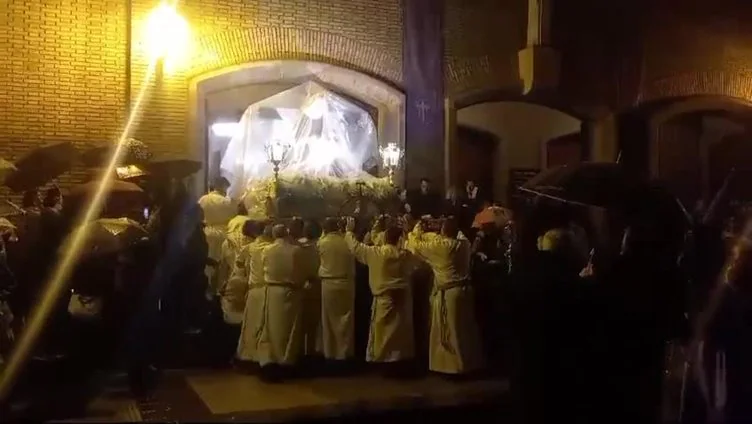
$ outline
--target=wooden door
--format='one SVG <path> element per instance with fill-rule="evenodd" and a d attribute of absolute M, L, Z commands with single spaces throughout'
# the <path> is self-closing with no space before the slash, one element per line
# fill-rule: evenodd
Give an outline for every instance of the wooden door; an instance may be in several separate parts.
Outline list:
<path fill-rule="evenodd" d="M 580 132 L 576 132 L 558 137 L 550 140 L 546 144 L 546 149 L 545 166 L 548 168 L 569 164 L 575 164 L 582 161 L 583 151 L 582 137 Z"/>
<path fill-rule="evenodd" d="M 458 129 L 458 144 L 457 173 L 458 181 L 455 182 L 457 188 L 461 190 L 467 180 L 473 180 L 487 195 L 491 195 L 494 191 L 493 183 L 494 179 L 494 164 L 498 140 L 496 136 L 490 133 L 470 127 L 460 126 Z"/>

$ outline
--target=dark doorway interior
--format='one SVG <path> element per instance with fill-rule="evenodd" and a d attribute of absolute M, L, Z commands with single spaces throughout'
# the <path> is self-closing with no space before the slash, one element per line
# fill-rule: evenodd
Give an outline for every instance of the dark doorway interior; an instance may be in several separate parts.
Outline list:
<path fill-rule="evenodd" d="M 457 175 L 459 180 L 454 182 L 458 187 L 462 187 L 467 180 L 472 180 L 483 189 L 484 193 L 494 193 L 494 166 L 497 148 L 499 141 L 497 137 L 491 133 L 467 126 L 458 126 L 458 139 L 459 151 L 457 163 L 458 171 Z"/>
<path fill-rule="evenodd" d="M 576 132 L 553 138 L 546 143 L 546 168 L 564 165 L 573 165 L 581 162 L 583 154 L 583 140 L 580 132 Z"/>

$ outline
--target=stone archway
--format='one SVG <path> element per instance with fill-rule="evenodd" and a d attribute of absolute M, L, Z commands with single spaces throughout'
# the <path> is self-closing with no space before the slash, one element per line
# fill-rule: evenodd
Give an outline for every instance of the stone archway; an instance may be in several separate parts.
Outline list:
<path fill-rule="evenodd" d="M 527 101 L 517 101 L 505 99 L 471 104 L 458 110 L 451 110 L 451 115 L 455 121 L 453 126 L 447 125 L 447 144 L 452 147 L 449 151 L 449 182 L 456 184 L 458 180 L 458 158 L 462 157 L 462 147 L 456 139 L 456 126 L 466 126 L 493 134 L 498 141 L 498 146 L 487 153 L 494 156 L 493 179 L 493 197 L 500 201 L 509 201 L 516 191 L 516 179 L 512 177 L 524 170 L 531 171 L 544 169 L 546 162 L 546 143 L 551 139 L 580 131 L 582 123 L 581 119 L 559 109 Z"/>
<path fill-rule="evenodd" d="M 586 117 L 577 111 L 560 98 L 537 94 L 523 95 L 520 89 L 493 89 L 477 90 L 471 89 L 453 95 L 445 100 L 445 168 L 446 174 L 445 183 L 447 187 L 457 183 L 459 177 L 458 166 L 456 159 L 461 154 L 461 148 L 457 138 L 457 126 L 467 124 L 458 119 L 458 112 L 479 105 L 505 103 L 516 104 L 524 108 L 538 108 L 569 117 L 578 122 L 576 128 L 568 129 L 563 132 L 551 133 L 550 138 L 581 130 L 580 124 L 585 122 Z M 494 184 L 497 198 L 507 198 L 507 191 L 508 179 L 506 175 L 497 175 Z M 542 140 L 538 140 L 540 148 L 534 160 L 538 169 L 541 164 L 545 164 L 545 143 L 548 138 Z M 497 153 L 501 154 L 505 142 L 504 137 L 497 137 L 502 148 L 496 149 Z M 496 174 L 509 172 L 508 166 L 503 166 L 496 170 Z M 479 129 L 489 131 L 489 128 L 479 127 L 475 125 L 469 125 Z"/>
<path fill-rule="evenodd" d="M 219 103 L 226 102 L 229 108 L 244 108 L 253 101 L 248 100 L 254 90 L 262 86 L 271 95 L 275 90 L 282 91 L 288 85 L 313 80 L 376 110 L 379 143 L 396 142 L 404 149 L 404 119 L 405 95 L 389 83 L 360 72 L 343 67 L 318 62 L 294 60 L 274 60 L 248 63 L 224 68 L 217 71 L 201 75 L 191 80 L 189 86 L 189 144 L 192 156 L 206 161 L 207 155 L 209 117 L 212 108 Z M 206 183 L 206 172 L 196 180 L 196 187 L 203 188 Z M 403 174 L 398 172 L 397 181 L 401 181 Z"/>
<path fill-rule="evenodd" d="M 749 72 L 730 72 L 723 70 L 708 70 L 682 73 L 659 79 L 644 85 L 641 91 L 639 104 L 668 100 L 667 99 L 698 96 L 703 97 L 718 97 L 742 99 L 752 99 L 752 78 Z"/>
<path fill-rule="evenodd" d="M 679 116 L 697 112 L 712 111 L 724 111 L 735 114 L 748 114 L 752 109 L 752 103 L 740 98 L 721 96 L 695 96 L 686 98 L 678 98 L 673 101 L 669 101 L 655 109 L 650 115 L 647 121 L 649 175 L 654 178 L 660 177 L 660 148 L 661 130 L 664 124 Z"/>

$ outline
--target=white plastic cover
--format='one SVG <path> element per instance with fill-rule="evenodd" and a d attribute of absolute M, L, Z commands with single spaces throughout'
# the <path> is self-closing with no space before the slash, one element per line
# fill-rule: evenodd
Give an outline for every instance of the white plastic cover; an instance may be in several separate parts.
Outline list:
<path fill-rule="evenodd" d="M 274 172 L 265 148 L 268 143 L 277 140 L 290 146 L 280 167 L 280 174 L 304 175 L 311 177 L 330 177 L 361 180 L 375 178 L 365 171 L 378 163 L 378 144 L 376 128 L 371 116 L 359 106 L 313 82 L 307 82 L 253 104 L 246 109 L 240 121 L 240 130 L 231 140 L 220 164 L 221 173 L 231 184 L 229 194 L 236 198 L 241 197 L 252 181 L 268 178 Z"/>

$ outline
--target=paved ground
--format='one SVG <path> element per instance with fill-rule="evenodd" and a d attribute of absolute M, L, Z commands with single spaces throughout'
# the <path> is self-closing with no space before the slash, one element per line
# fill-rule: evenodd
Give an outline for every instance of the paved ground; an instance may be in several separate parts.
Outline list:
<path fill-rule="evenodd" d="M 508 414 L 507 395 L 508 385 L 505 381 L 491 380 L 467 382 L 450 382 L 434 377 L 410 381 L 397 381 L 384 379 L 378 376 L 364 375 L 352 377 L 304 379 L 277 384 L 262 383 L 254 376 L 239 374 L 231 370 L 200 370 L 196 371 L 170 371 L 164 375 L 157 391 L 152 399 L 137 402 L 129 398 L 127 391 L 111 387 L 90 404 L 87 417 L 74 421 L 119 421 L 170 422 L 192 421 L 233 422 L 266 422 L 313 421 L 382 422 L 386 419 L 428 418 L 447 419 L 450 415 L 477 422 L 500 418 Z"/>

